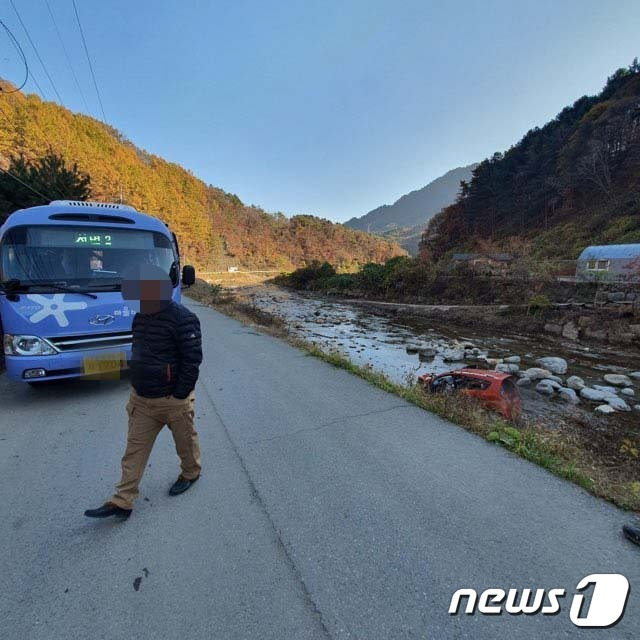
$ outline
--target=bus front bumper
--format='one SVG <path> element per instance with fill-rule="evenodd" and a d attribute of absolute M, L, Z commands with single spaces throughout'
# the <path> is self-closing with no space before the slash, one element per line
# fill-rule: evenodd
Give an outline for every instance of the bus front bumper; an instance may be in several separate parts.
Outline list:
<path fill-rule="evenodd" d="M 126 369 L 131 357 L 131 344 L 109 349 L 100 349 L 64 352 L 53 355 L 25 356 L 19 356 L 5 355 L 5 361 L 7 377 L 13 381 L 26 382 L 43 382 L 51 380 L 79 377 L 118 379 L 120 372 Z"/>

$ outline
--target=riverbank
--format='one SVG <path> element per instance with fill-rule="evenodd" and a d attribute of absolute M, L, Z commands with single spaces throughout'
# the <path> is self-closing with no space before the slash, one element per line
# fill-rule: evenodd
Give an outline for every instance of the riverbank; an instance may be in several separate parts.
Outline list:
<path fill-rule="evenodd" d="M 345 309 L 335 311 L 335 318 L 327 319 L 333 309 L 334 302 L 311 300 L 313 311 L 300 312 L 297 297 L 293 303 L 285 302 L 291 293 L 272 287 L 242 289 L 232 292 L 200 282 L 188 294 L 227 314 L 296 345 L 310 355 L 324 359 L 416 404 L 427 410 L 434 412 L 487 439 L 493 441 L 604 498 L 624 508 L 640 511 L 640 479 L 637 472 L 640 435 L 636 420 L 630 420 L 630 416 L 598 417 L 586 408 L 550 401 L 531 390 L 524 390 L 525 394 L 547 411 L 529 411 L 518 425 L 511 425 L 467 399 L 426 394 L 415 383 L 415 371 L 399 365 L 400 355 L 406 356 L 401 330 L 384 340 L 380 331 L 376 332 L 375 325 L 356 327 L 357 340 L 348 340 L 347 335 L 353 324 L 345 315 Z M 381 358 L 391 355 L 395 358 L 385 370 L 381 370 Z M 375 323 L 379 321 L 366 310 L 363 319 Z M 516 345 L 510 343 L 502 345 L 510 349 Z M 306 312 L 310 317 L 303 320 Z"/>
<path fill-rule="evenodd" d="M 529 304 L 513 305 L 436 305 L 396 302 L 337 296 L 327 296 L 327 298 L 363 307 L 370 310 L 408 318 L 424 318 L 451 322 L 459 326 L 473 327 L 535 335 L 545 334 L 551 336 L 558 336 L 575 343 L 599 345 L 628 346 L 640 353 L 640 317 L 634 314 L 630 305 L 603 307 L 581 303 L 558 304 L 532 308 Z"/>

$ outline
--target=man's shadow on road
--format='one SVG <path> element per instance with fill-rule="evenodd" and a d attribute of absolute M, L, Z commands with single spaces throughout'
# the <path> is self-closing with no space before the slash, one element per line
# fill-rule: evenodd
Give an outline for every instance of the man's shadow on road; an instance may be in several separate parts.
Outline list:
<path fill-rule="evenodd" d="M 32 385 L 10 381 L 6 379 L 2 381 L 3 393 L 3 404 L 7 405 L 28 403 L 32 406 L 44 404 L 51 406 L 62 404 L 67 405 L 72 404 L 77 400 L 89 398 L 96 399 L 127 391 L 130 386 L 130 375 L 128 371 L 122 371 L 117 379 L 104 379 L 78 378 L 53 380 Z"/>

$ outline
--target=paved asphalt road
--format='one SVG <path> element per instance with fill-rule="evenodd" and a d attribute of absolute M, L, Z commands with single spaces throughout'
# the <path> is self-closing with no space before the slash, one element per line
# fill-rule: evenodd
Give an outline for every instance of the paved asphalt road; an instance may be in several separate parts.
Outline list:
<path fill-rule="evenodd" d="M 107 499 L 116 480 L 124 441 L 127 382 L 65 383 L 38 390 L 0 380 L 0 467 L 3 478 L 0 526 L 0 637 L 10 640 L 137 639 L 258 639 L 357 638 L 365 640 L 417 638 L 640 638 L 640 549 L 621 538 L 620 526 L 629 516 L 505 451 L 368 384 L 202 306 L 189 302 L 202 319 L 206 357 L 198 387 L 197 414 L 205 467 L 201 481 L 185 495 L 172 499 L 166 492 L 179 471 L 170 435 L 165 428 L 154 449 L 134 514 L 126 523 L 86 520 L 81 513 Z M 566 588 L 559 616 L 448 615 L 452 592 L 459 588 Z M 580 630 L 569 621 L 570 600 L 580 579 L 591 573 L 622 573 L 631 581 L 631 592 L 623 621 L 608 630 Z"/>

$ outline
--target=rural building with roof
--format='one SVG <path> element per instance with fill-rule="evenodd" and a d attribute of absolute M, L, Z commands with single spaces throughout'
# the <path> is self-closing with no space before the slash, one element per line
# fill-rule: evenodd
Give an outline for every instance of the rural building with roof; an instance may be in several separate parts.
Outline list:
<path fill-rule="evenodd" d="M 576 268 L 576 280 L 587 281 L 614 282 L 622 283 L 623 282 L 640 283 L 640 243 L 635 244 L 627 244 L 592 246 L 585 248 L 578 258 Z"/>

